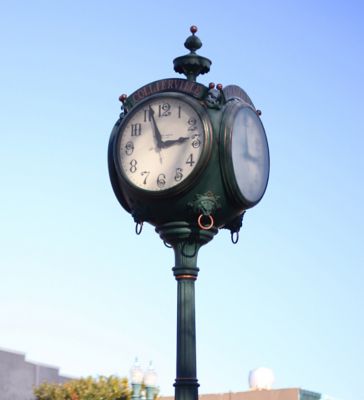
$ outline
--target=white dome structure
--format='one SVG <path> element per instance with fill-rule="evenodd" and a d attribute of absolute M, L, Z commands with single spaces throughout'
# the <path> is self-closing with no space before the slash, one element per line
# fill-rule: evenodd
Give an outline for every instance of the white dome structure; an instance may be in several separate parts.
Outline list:
<path fill-rule="evenodd" d="M 250 371 L 249 376 L 249 385 L 251 390 L 271 390 L 274 382 L 274 375 L 272 370 L 268 368 L 262 367 Z"/>

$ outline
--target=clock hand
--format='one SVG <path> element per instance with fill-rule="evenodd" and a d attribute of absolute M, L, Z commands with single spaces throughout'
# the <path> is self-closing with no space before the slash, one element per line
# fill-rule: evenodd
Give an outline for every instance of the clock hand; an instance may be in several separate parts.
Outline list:
<path fill-rule="evenodd" d="M 179 137 L 178 139 L 174 140 L 170 140 L 162 141 L 162 148 L 167 148 L 172 146 L 176 144 L 180 144 L 185 142 L 186 141 L 190 139 L 189 137 Z"/>
<path fill-rule="evenodd" d="M 157 144 L 158 149 L 161 149 L 163 144 L 161 134 L 159 130 L 155 121 L 154 115 L 155 113 L 151 106 L 149 104 L 149 111 L 150 119 L 153 131 Z"/>
<path fill-rule="evenodd" d="M 243 154 L 244 158 L 248 160 L 254 161 L 254 162 L 260 159 L 258 158 L 260 157 L 256 156 L 251 155 L 251 153 L 246 149 L 244 149 Z"/>
<path fill-rule="evenodd" d="M 154 135 L 157 142 L 157 146 L 159 150 L 163 148 L 167 148 L 176 144 L 182 143 L 189 139 L 189 137 L 179 137 L 178 139 L 174 140 L 170 140 L 164 141 L 162 140 L 162 136 L 159 130 L 155 121 L 154 115 L 155 113 L 151 106 L 149 104 L 149 111 L 150 119 Z"/>
<path fill-rule="evenodd" d="M 258 160 L 259 157 L 258 157 L 251 155 L 250 150 L 249 152 L 249 147 L 247 135 L 247 131 L 244 137 L 245 141 L 244 139 L 243 154 L 244 158 L 250 160 L 254 161 Z"/>

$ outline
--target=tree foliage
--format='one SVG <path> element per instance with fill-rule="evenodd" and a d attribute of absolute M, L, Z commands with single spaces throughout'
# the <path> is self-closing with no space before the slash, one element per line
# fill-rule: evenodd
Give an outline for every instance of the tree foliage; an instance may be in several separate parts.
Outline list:
<path fill-rule="evenodd" d="M 128 384 L 128 380 L 125 378 L 120 378 L 113 376 L 106 377 L 92 378 L 92 377 L 77 379 L 68 381 L 62 384 L 48 383 L 44 383 L 33 390 L 37 400 L 130 400 L 130 390 Z"/>

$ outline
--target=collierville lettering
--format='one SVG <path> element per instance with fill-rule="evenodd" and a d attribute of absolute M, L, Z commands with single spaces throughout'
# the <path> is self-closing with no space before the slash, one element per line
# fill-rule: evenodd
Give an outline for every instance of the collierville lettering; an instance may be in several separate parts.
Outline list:
<path fill-rule="evenodd" d="M 204 95 L 206 90 L 205 86 L 198 83 L 182 79 L 166 79 L 162 80 L 156 81 L 144 86 L 136 91 L 127 99 L 131 106 L 151 95 L 156 93 L 168 91 L 176 91 L 185 93 L 193 96 L 197 98 L 202 98 Z"/>

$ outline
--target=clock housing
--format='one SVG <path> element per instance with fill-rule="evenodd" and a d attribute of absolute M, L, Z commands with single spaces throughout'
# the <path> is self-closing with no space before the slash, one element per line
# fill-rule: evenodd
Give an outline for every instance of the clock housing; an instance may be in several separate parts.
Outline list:
<path fill-rule="evenodd" d="M 266 169 L 259 169 L 265 173 L 256 175 L 251 173 L 254 169 L 241 154 L 247 136 L 242 135 L 243 119 L 249 117 L 254 121 L 262 149 L 266 144 L 265 134 L 253 104 L 248 96 L 240 87 L 233 85 L 217 88 L 212 85 L 208 87 L 188 80 L 172 78 L 149 83 L 138 89 L 129 96 L 123 96 L 122 112 L 112 131 L 109 142 L 108 157 L 109 174 L 113 190 L 119 202 L 125 210 L 131 214 L 137 223 L 148 222 L 156 227 L 175 221 L 184 221 L 193 225 L 198 225 L 200 220 L 204 226 L 224 227 L 234 232 L 238 231 L 244 211 L 257 203 L 263 195 L 267 182 L 268 174 Z M 257 164 L 269 166 L 269 154 L 266 148 L 267 162 Z M 254 185 L 258 182 L 259 189 L 255 190 Z"/>

